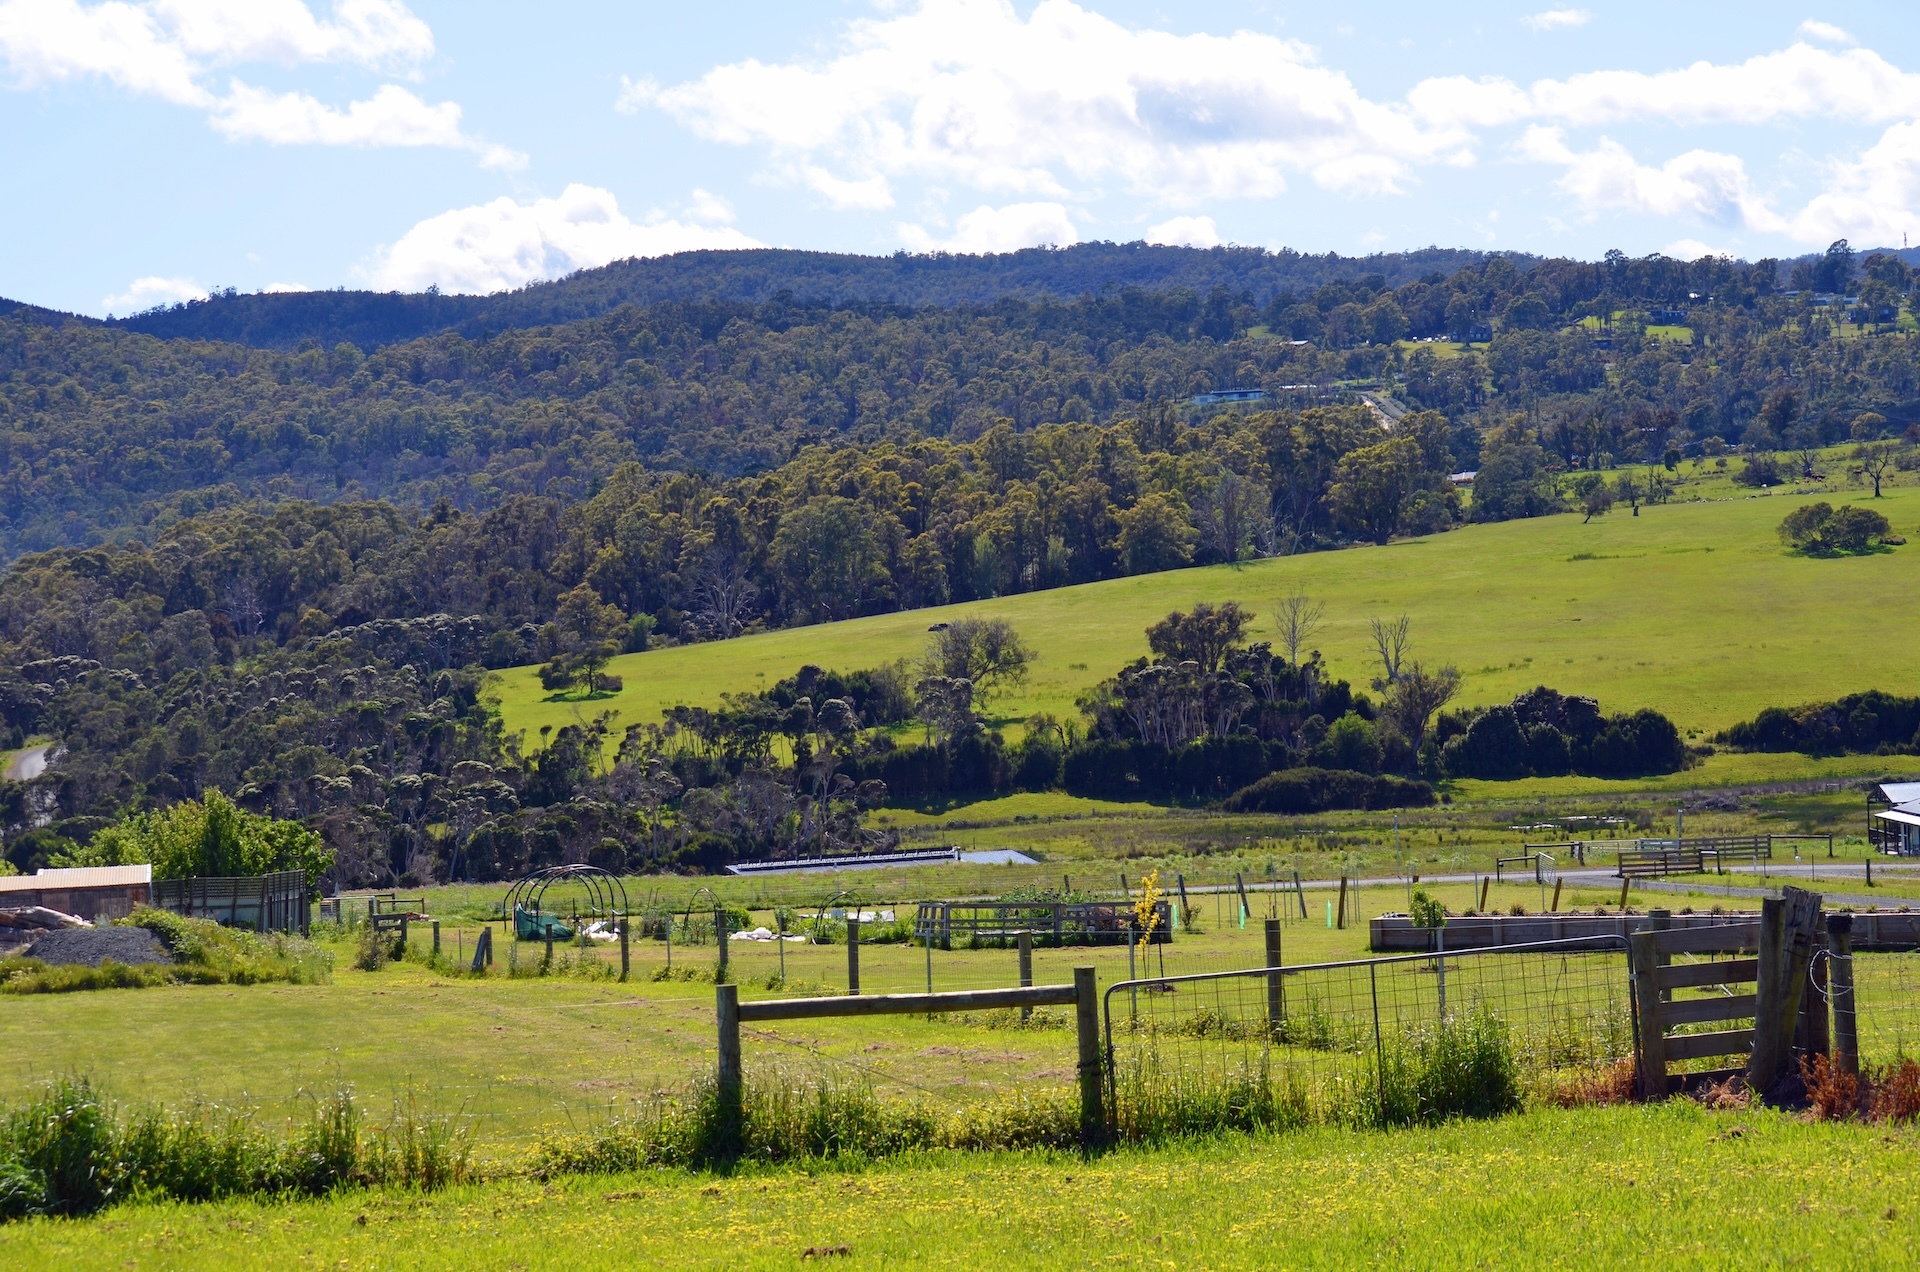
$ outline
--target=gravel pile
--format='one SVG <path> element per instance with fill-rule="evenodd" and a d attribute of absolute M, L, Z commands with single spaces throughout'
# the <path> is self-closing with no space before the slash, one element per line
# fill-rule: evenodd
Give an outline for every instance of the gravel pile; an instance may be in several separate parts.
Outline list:
<path fill-rule="evenodd" d="M 110 959 L 122 965 L 172 963 L 172 957 L 166 946 L 147 929 L 134 927 L 67 928 L 49 932 L 38 937 L 27 951 L 27 955 L 49 964 L 98 966 L 102 961 Z"/>

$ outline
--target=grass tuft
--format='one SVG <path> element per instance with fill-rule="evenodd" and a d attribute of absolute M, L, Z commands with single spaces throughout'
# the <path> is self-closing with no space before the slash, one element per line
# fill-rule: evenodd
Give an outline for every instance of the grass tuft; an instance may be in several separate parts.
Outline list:
<path fill-rule="evenodd" d="M 423 1112 L 411 1098 L 398 1099 L 388 1122 L 368 1126 L 349 1092 L 343 1090 L 314 1100 L 309 1118 L 279 1134 L 258 1127 L 247 1113 L 204 1104 L 181 1111 L 150 1109 L 125 1114 L 98 1095 L 86 1078 L 53 1081 L 40 1095 L 0 1117 L 0 1219 L 88 1215 L 134 1197 L 196 1202 L 243 1196 L 322 1195 L 343 1187 L 379 1184 L 429 1191 L 476 1179 L 468 1124 L 461 1117 Z"/>

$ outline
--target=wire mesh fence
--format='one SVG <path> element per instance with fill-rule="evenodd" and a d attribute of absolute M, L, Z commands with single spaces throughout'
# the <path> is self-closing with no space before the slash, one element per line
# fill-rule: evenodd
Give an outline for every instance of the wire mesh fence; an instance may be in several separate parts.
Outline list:
<path fill-rule="evenodd" d="M 1116 1082 L 1150 1083 L 1168 1080 L 1229 1086 L 1254 1079 L 1289 1091 L 1307 1115 L 1333 1117 L 1384 1073 L 1394 1055 L 1433 1036 L 1444 1026 L 1464 1025 L 1497 1032 L 1525 1082 L 1539 1088 L 1589 1076 L 1633 1056 L 1635 1022 L 1626 943 L 1615 937 L 1587 941 L 1178 976 L 1151 976 L 1111 985 L 1104 996 L 1109 1051 Z"/>
<path fill-rule="evenodd" d="M 1902 1058 L 1920 1058 L 1920 948 L 1853 954 L 1854 1000 L 1861 1061 L 1868 1065 L 1883 1065 Z"/>

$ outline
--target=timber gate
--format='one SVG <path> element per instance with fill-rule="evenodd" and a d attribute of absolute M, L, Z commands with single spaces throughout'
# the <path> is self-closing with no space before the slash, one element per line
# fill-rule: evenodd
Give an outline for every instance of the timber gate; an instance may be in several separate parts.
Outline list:
<path fill-rule="evenodd" d="M 1759 922 L 1645 931 L 1629 937 L 1638 1021 L 1636 1068 L 1642 1098 L 1655 1099 L 1740 1076 L 1752 1090 L 1765 1093 L 1790 1072 L 1794 1058 L 1832 1052 L 1827 1010 L 1830 997 L 1839 1009 L 1842 997 L 1829 992 L 1828 976 L 1851 978 L 1850 943 L 1851 915 L 1829 915 L 1823 931 L 1819 894 L 1789 887 L 1782 898 L 1765 900 Z M 1858 1059 L 1850 992 L 1846 994 L 1844 1018 L 1835 1022 L 1841 1056 Z M 1720 1067 L 1671 1072 L 1670 1067 L 1703 1060 L 1725 1061 Z"/>

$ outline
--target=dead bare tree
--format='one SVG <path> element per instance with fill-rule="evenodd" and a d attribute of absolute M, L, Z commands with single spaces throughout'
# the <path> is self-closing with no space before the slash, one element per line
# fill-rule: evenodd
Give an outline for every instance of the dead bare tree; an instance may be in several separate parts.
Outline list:
<path fill-rule="evenodd" d="M 711 639 L 722 640 L 736 636 L 752 619 L 759 600 L 758 589 L 748 576 L 746 565 L 735 554 L 719 549 L 709 549 L 693 582 L 693 623 Z"/>
<path fill-rule="evenodd" d="M 1300 666 L 1302 651 L 1308 649 L 1313 638 L 1322 625 L 1325 612 L 1325 603 L 1311 599 L 1305 592 L 1295 592 L 1280 601 L 1278 612 L 1279 643 L 1288 664 L 1296 668 Z"/>
<path fill-rule="evenodd" d="M 1374 681 L 1375 687 L 1383 689 L 1398 682 L 1401 677 L 1401 668 L 1410 640 L 1410 617 L 1404 614 L 1393 620 L 1385 620 L 1376 616 L 1370 620 L 1370 628 L 1383 669 L 1383 677 Z"/>

